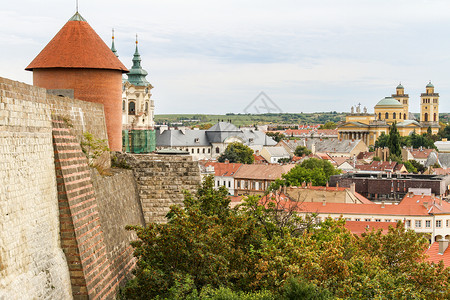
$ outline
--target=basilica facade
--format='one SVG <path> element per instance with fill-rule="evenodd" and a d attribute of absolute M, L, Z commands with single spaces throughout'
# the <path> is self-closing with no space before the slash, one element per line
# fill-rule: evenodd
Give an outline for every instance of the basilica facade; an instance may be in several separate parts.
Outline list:
<path fill-rule="evenodd" d="M 338 127 L 338 136 L 342 139 L 362 139 L 368 146 L 372 146 L 382 133 L 389 134 L 389 127 L 395 122 L 401 136 L 408 136 L 414 132 L 418 134 L 426 133 L 429 127 L 435 135 L 439 129 L 439 94 L 435 92 L 433 84 L 430 82 L 426 85 L 425 92 L 420 95 L 420 120 L 416 119 L 413 114 L 409 112 L 409 95 L 404 93 L 404 88 L 400 83 L 396 89 L 396 93 L 382 99 L 374 106 L 374 113 L 368 113 L 365 107 L 362 112 L 359 104 L 356 108 L 352 107 L 351 112 L 346 117 L 345 123 Z"/>

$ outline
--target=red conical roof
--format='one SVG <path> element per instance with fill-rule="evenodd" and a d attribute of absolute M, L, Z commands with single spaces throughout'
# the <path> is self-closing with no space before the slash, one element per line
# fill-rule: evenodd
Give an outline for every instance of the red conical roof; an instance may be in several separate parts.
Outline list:
<path fill-rule="evenodd" d="M 120 70 L 125 73 L 127 69 L 114 54 L 111 50 L 85 20 L 77 14 L 70 19 L 56 35 L 27 67 L 26 70 L 31 70 L 41 68 L 79 68 L 102 69 Z"/>

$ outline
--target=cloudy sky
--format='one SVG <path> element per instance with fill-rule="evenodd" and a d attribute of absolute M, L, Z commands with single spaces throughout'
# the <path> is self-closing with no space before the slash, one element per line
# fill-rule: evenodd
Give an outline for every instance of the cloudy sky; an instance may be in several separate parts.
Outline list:
<path fill-rule="evenodd" d="M 112 27 L 116 33 L 116 45 L 122 62 L 129 68 L 134 50 L 134 37 L 138 34 L 143 67 L 149 72 L 148 80 L 152 83 L 157 114 L 168 113 L 242 113 L 261 91 L 265 92 L 283 112 L 350 111 L 350 106 L 360 103 L 372 112 L 377 101 L 393 93 L 397 84 L 401 81 L 410 97 L 411 111 L 419 112 L 419 96 L 430 79 L 441 96 L 440 112 L 450 112 L 450 20 L 450 0 L 320 0 L 310 1 L 296 0 L 230 0 L 226 1 L 208 0 L 138 0 L 79 0 L 79 11 L 109 46 Z M 75 0 L 18 0 L 3 1 L 0 13 L 0 76 L 32 84 L 32 74 L 24 69 L 75 12 Z"/>

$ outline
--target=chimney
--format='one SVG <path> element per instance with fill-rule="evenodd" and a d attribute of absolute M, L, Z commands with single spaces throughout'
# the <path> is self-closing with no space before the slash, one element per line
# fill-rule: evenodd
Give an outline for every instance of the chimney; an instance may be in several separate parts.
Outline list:
<path fill-rule="evenodd" d="M 381 206 L 381 208 L 385 208 L 385 201 L 382 201 Z"/>
<path fill-rule="evenodd" d="M 325 206 L 326 206 L 326 199 L 323 199 L 322 201 L 322 205 Z"/>
<path fill-rule="evenodd" d="M 428 202 L 423 202 L 424 207 L 427 209 L 428 209 Z"/>
<path fill-rule="evenodd" d="M 350 191 L 353 196 L 355 194 L 355 190 L 356 184 L 355 183 L 351 183 L 350 187 Z"/>
<path fill-rule="evenodd" d="M 421 198 L 424 198 L 424 193 L 422 193 L 421 196 Z"/>
<path fill-rule="evenodd" d="M 448 240 L 444 238 L 443 238 L 439 240 L 438 239 L 439 247 L 439 253 L 437 254 L 443 255 L 447 248 L 448 248 L 449 240 Z"/>
<path fill-rule="evenodd" d="M 304 180 L 302 183 L 302 188 L 305 188 L 306 186 L 306 182 Z"/>
<path fill-rule="evenodd" d="M 224 163 L 227 164 L 229 163 L 229 160 L 227 159 L 225 159 Z"/>

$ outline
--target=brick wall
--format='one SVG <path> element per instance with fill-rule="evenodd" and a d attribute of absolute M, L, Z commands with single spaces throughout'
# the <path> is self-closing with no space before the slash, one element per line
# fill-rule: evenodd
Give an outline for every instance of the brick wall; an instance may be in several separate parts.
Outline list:
<path fill-rule="evenodd" d="M 174 204 L 182 204 L 184 199 L 183 190 L 187 190 L 191 192 L 195 192 L 201 181 L 200 172 L 198 162 L 192 160 L 192 157 L 187 155 L 167 155 L 149 154 L 145 155 L 135 154 L 120 154 L 118 159 L 124 159 L 133 170 L 137 185 L 143 213 L 146 223 L 153 222 L 166 222 L 165 216 L 169 210 L 169 207 Z"/>

